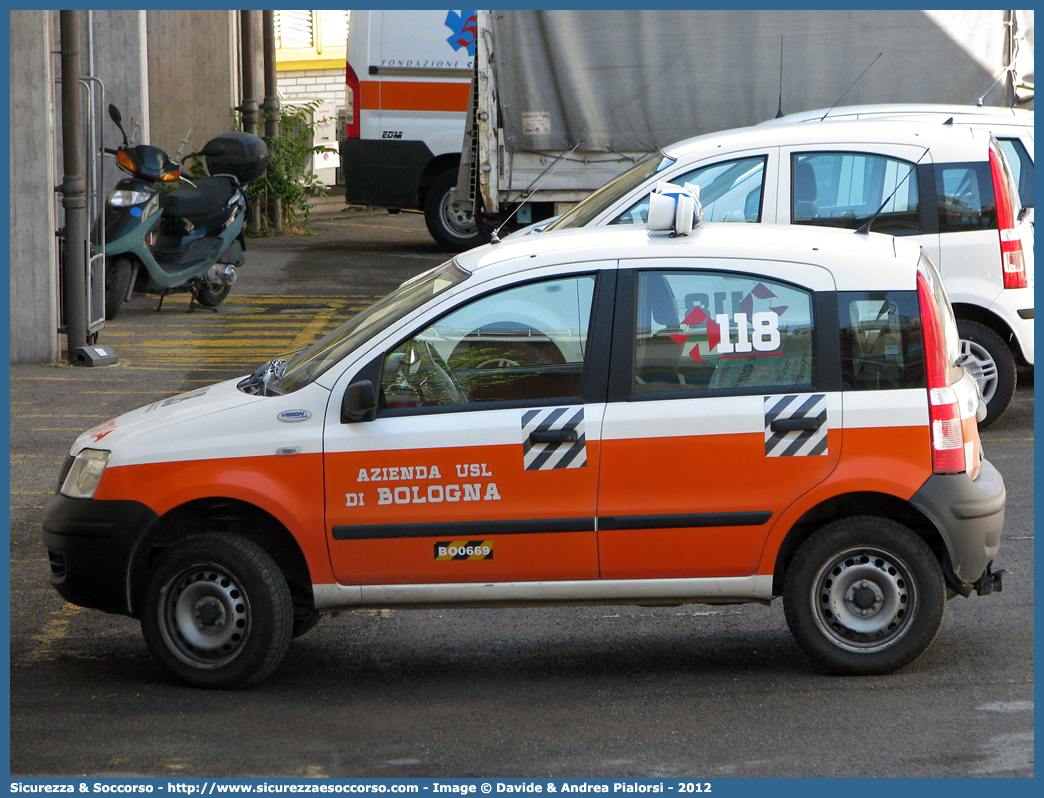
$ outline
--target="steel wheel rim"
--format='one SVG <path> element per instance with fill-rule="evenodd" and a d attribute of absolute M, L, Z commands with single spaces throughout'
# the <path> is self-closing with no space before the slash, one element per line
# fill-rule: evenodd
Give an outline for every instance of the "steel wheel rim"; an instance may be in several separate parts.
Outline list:
<path fill-rule="evenodd" d="M 453 208 L 452 203 L 455 192 L 451 189 L 445 193 L 440 204 L 440 214 L 448 231 L 462 239 L 473 237 L 477 232 L 477 227 L 473 215 L 462 210 Z"/>
<path fill-rule="evenodd" d="M 961 354 L 968 356 L 964 363 L 965 370 L 969 372 L 978 385 L 985 402 L 989 403 L 995 394 L 998 386 L 999 379 L 998 374 L 999 370 L 994 360 L 986 349 L 974 341 L 962 339 L 960 343 L 961 347 Z"/>
<path fill-rule="evenodd" d="M 843 551 L 831 558 L 816 574 L 810 599 L 816 624 L 833 644 L 845 650 L 861 653 L 871 653 L 891 647 L 909 631 L 911 621 L 917 610 L 917 591 L 910 569 L 900 558 L 891 552 L 871 547 L 858 547 Z"/>
<path fill-rule="evenodd" d="M 225 569 L 210 563 L 198 563 L 183 569 L 166 584 L 158 609 L 161 633 L 168 648 L 180 661 L 195 668 L 212 669 L 225 666 L 240 654 L 250 631 L 250 608 L 248 596 L 233 576 Z"/>

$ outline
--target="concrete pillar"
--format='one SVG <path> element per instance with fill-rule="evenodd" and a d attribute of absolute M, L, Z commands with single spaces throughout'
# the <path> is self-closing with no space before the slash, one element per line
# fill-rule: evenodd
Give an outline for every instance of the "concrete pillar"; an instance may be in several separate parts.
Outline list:
<path fill-rule="evenodd" d="M 58 269 L 56 231 L 56 155 L 54 143 L 56 118 L 55 109 L 54 12 L 47 10 L 11 10 L 10 16 L 10 354 L 12 363 L 53 362 L 59 358 Z"/>

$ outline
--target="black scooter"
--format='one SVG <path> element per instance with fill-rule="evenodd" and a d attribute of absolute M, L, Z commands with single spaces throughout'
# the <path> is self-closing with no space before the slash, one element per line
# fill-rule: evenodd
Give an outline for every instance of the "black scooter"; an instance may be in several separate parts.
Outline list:
<path fill-rule="evenodd" d="M 226 298 L 244 261 L 245 242 L 242 234 L 246 208 L 243 186 L 264 173 L 268 160 L 268 148 L 259 137 L 234 131 L 211 139 L 203 149 L 184 158 L 203 156 L 210 176 L 191 180 L 182 175 L 182 167 L 159 148 L 149 145 L 130 146 L 118 108 L 109 104 L 108 113 L 123 135 L 123 146 L 104 150 L 115 157 L 118 167 L 132 176 L 119 181 L 108 201 L 105 216 L 105 319 L 112 320 L 135 291 L 159 295 L 161 299 L 170 293 L 188 291 L 201 306 L 214 308 Z"/>

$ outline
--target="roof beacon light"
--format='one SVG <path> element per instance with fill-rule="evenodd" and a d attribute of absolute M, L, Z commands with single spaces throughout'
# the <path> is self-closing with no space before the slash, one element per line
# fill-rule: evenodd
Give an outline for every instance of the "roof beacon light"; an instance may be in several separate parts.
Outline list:
<path fill-rule="evenodd" d="M 688 183 L 681 187 L 664 181 L 658 181 L 650 195 L 647 225 L 650 233 L 666 233 L 671 237 L 686 236 L 703 220 L 703 210 L 700 200 L 700 186 Z"/>

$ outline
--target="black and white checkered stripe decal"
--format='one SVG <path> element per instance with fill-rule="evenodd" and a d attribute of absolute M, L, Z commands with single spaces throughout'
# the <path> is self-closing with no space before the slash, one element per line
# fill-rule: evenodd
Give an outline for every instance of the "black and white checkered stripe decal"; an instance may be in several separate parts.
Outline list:
<path fill-rule="evenodd" d="M 765 428 L 765 452 L 767 457 L 827 455 L 828 451 L 827 428 L 826 418 L 827 410 L 827 398 L 825 394 L 802 395 L 764 396 Z M 821 418 L 821 426 L 815 430 L 798 430 L 786 432 L 774 432 L 770 426 L 775 419 L 807 418 Z"/>
<path fill-rule="evenodd" d="M 584 411 L 582 407 L 532 410 L 524 413 L 521 420 L 522 444 L 525 470 L 546 470 L 587 467 L 586 441 L 584 430 Z M 555 443 L 535 443 L 529 439 L 534 431 L 575 430 L 577 434 L 577 441 Z"/>

